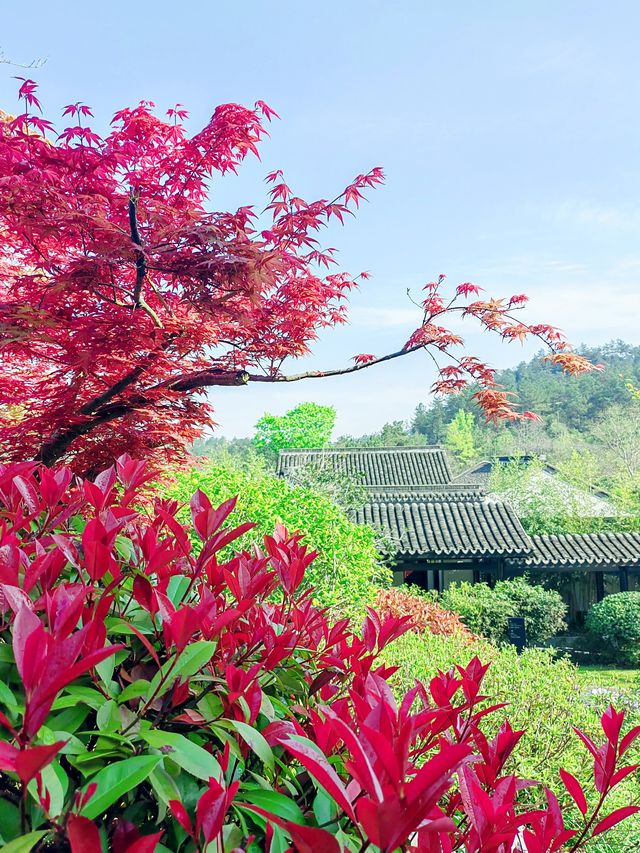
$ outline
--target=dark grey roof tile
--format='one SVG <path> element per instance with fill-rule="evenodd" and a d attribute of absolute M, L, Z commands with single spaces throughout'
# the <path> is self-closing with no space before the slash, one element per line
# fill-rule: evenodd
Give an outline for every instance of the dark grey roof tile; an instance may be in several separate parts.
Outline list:
<path fill-rule="evenodd" d="M 408 500 L 395 502 L 390 501 L 369 503 L 356 513 L 356 521 L 369 524 L 394 542 L 400 556 L 419 556 L 429 559 L 500 555 L 525 555 L 531 551 L 531 542 L 511 508 L 505 505 L 487 501 L 435 501 L 425 502 Z"/>

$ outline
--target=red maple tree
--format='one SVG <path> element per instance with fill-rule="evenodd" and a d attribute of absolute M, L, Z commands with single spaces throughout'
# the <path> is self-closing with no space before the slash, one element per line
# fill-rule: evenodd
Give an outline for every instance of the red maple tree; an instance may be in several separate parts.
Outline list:
<path fill-rule="evenodd" d="M 358 176 L 338 197 L 307 202 L 292 193 L 279 170 L 269 175 L 270 202 L 260 216 L 249 206 L 230 212 L 210 209 L 210 185 L 213 174 L 234 172 L 247 155 L 255 154 L 273 112 L 260 100 L 252 110 L 235 104 L 220 105 L 204 128 L 191 137 L 184 127 L 187 113 L 179 104 L 160 119 L 149 101 L 116 113 L 109 134 L 101 137 L 88 126 L 91 110 L 78 102 L 64 109 L 72 124 L 57 134 L 51 122 L 41 117 L 35 82 L 23 79 L 19 93 L 24 112 L 0 119 L 0 348 L 4 365 L 0 381 L 0 436 L 6 461 L 33 457 L 49 464 L 62 459 L 80 471 L 97 471 L 125 450 L 138 456 L 177 461 L 185 457 L 185 448 L 212 419 L 205 389 L 220 385 L 242 386 L 250 382 L 283 382 L 352 372 L 420 350 L 451 356 L 451 362 L 440 368 L 434 391 L 455 392 L 471 381 L 478 384 L 477 400 L 491 418 L 531 417 L 516 410 L 487 365 L 470 356 L 454 356 L 463 340 L 440 323 L 457 310 L 508 340 L 535 335 L 550 347 L 552 359 L 572 373 L 591 369 L 550 325 L 525 326 L 515 315 L 527 298 L 484 299 L 475 285 L 464 283 L 446 295 L 444 275 L 426 286 L 419 326 L 398 351 L 381 356 L 359 355 L 349 367 L 288 375 L 282 371 L 285 361 L 306 355 L 321 330 L 346 321 L 346 298 L 360 277 L 334 271 L 334 250 L 321 247 L 316 233 L 334 217 L 340 222 L 357 207 L 364 191 L 384 180 L 380 167 Z"/>

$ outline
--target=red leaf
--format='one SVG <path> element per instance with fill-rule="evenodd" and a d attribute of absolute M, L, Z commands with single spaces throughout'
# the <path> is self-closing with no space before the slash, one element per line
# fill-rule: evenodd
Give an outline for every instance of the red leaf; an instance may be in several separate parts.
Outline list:
<path fill-rule="evenodd" d="M 600 821 L 596 824 L 591 837 L 595 837 L 611 828 L 632 815 L 640 811 L 640 806 L 627 806 L 616 810 Z"/>
<path fill-rule="evenodd" d="M 635 726 L 623 737 L 620 743 L 619 751 L 621 756 L 626 752 L 628 748 L 632 745 L 640 734 L 640 726 Z"/>
<path fill-rule="evenodd" d="M 71 848 L 71 853 L 96 853 L 102 849 L 102 845 L 99 830 L 92 821 L 85 817 L 73 814 L 69 816 L 67 824 L 67 834 Z"/>
<path fill-rule="evenodd" d="M 37 775 L 44 766 L 48 765 L 67 742 L 68 741 L 59 741 L 53 744 L 36 746 L 27 748 L 19 752 L 16 758 L 16 771 L 22 782 L 26 784 Z"/>
<path fill-rule="evenodd" d="M 353 808 L 343 784 L 337 774 L 324 755 L 310 744 L 287 739 L 281 741 L 281 745 L 291 753 L 319 783 L 354 822 L 356 820 Z"/>
<path fill-rule="evenodd" d="M 312 827 L 302 826 L 277 816 L 259 807 L 243 803 L 242 807 L 254 812 L 283 829 L 289 834 L 294 845 L 297 853 L 341 853 L 341 848 L 335 837 L 323 829 Z"/>
<path fill-rule="evenodd" d="M 148 836 L 143 836 L 138 839 L 126 849 L 125 853 L 154 853 L 159 842 L 163 832 L 159 832 Z"/>
<path fill-rule="evenodd" d="M 177 800 L 170 800 L 168 804 L 171 811 L 174 817 L 189 836 L 193 837 L 193 827 L 189 816 L 183 804 Z"/>
<path fill-rule="evenodd" d="M 16 762 L 19 752 L 17 748 L 6 742 L 0 740 L 0 770 L 12 772 L 16 772 Z"/>
<path fill-rule="evenodd" d="M 563 783 L 566 789 L 576 804 L 582 814 L 585 815 L 587 811 L 587 804 L 585 796 L 579 781 L 570 773 L 564 769 L 560 769 L 560 775 Z"/>

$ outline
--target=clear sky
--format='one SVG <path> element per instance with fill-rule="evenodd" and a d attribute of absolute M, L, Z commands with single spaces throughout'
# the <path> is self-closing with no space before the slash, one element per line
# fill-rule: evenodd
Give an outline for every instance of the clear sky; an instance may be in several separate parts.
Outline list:
<path fill-rule="evenodd" d="M 193 130 L 199 129 L 219 102 L 264 100 L 281 114 L 262 150 L 263 163 L 247 163 L 238 179 L 219 181 L 214 188 L 214 207 L 264 202 L 263 175 L 282 166 L 295 193 L 308 199 L 327 196 L 373 164 L 385 167 L 387 181 L 344 229 L 327 233 L 328 244 L 339 247 L 341 265 L 354 273 L 369 269 L 374 276 L 352 300 L 351 325 L 326 335 L 315 348 L 315 357 L 291 368 L 340 366 L 360 351 L 381 354 L 402 345 L 418 321 L 406 294 L 443 272 L 454 283 L 471 280 L 497 295 L 525 292 L 531 297 L 528 319 L 559 324 L 573 342 L 595 344 L 617 337 L 640 344 L 640 109 L 640 4 L 635 0 L 492 0 L 481 2 L 324 0 L 319 5 L 290 0 L 220 2 L 52 2 L 2 3 L 0 48 L 16 62 L 46 56 L 44 67 L 29 74 L 39 81 L 47 113 L 58 114 L 62 105 L 79 99 L 93 106 L 101 130 L 116 109 L 143 99 L 153 99 L 162 110 L 180 101 L 191 110 Z M 339 412 L 337 433 L 375 431 L 386 421 L 409 418 L 418 402 L 428 402 L 433 370 L 423 353 L 350 377 L 287 386 L 216 390 L 213 396 L 222 435 L 247 435 L 265 409 L 279 414 L 302 400 L 334 404 Z M 470 333 L 467 348 L 497 366 L 513 365 L 536 350 Z M 0 65 L 0 108 L 15 110 L 15 69 Z"/>

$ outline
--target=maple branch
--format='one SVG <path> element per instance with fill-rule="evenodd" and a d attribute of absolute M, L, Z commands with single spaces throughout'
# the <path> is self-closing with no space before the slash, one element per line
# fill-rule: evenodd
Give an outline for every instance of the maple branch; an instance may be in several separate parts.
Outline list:
<path fill-rule="evenodd" d="M 128 212 L 131 239 L 135 247 L 136 265 L 136 277 L 133 296 L 133 310 L 141 309 L 149 315 L 156 326 L 163 329 L 163 325 L 157 313 L 146 303 L 143 292 L 143 284 L 147 274 L 147 267 L 145 255 L 137 220 L 137 206 L 139 198 L 139 191 L 131 188 L 129 193 Z"/>
<path fill-rule="evenodd" d="M 268 375 L 250 374 L 243 370 L 234 370 L 215 367 L 154 385 L 121 402 L 110 401 L 136 381 L 148 366 L 150 356 L 102 394 L 83 405 L 79 412 L 88 419 L 56 433 L 42 445 L 37 455 L 38 460 L 50 466 L 62 457 L 76 438 L 89 433 L 102 424 L 119 419 L 150 404 L 152 400 L 151 392 L 161 389 L 181 393 L 187 393 L 201 388 L 225 386 L 240 387 L 252 382 L 287 382 L 349 374 L 377 364 L 397 358 L 423 348 L 424 343 L 383 356 L 363 364 L 356 364 L 346 368 L 323 371 L 314 371 L 290 375 Z"/>
<path fill-rule="evenodd" d="M 375 359 L 362 363 L 357 363 L 345 368 L 339 368 L 322 371 L 311 371 L 295 374 L 286 375 L 278 374 L 273 375 L 249 374 L 249 382 L 294 382 L 312 378 L 323 378 L 354 373 L 359 371 L 387 361 L 393 360 L 424 348 L 429 344 L 421 343 L 411 347 L 405 348 Z"/>

